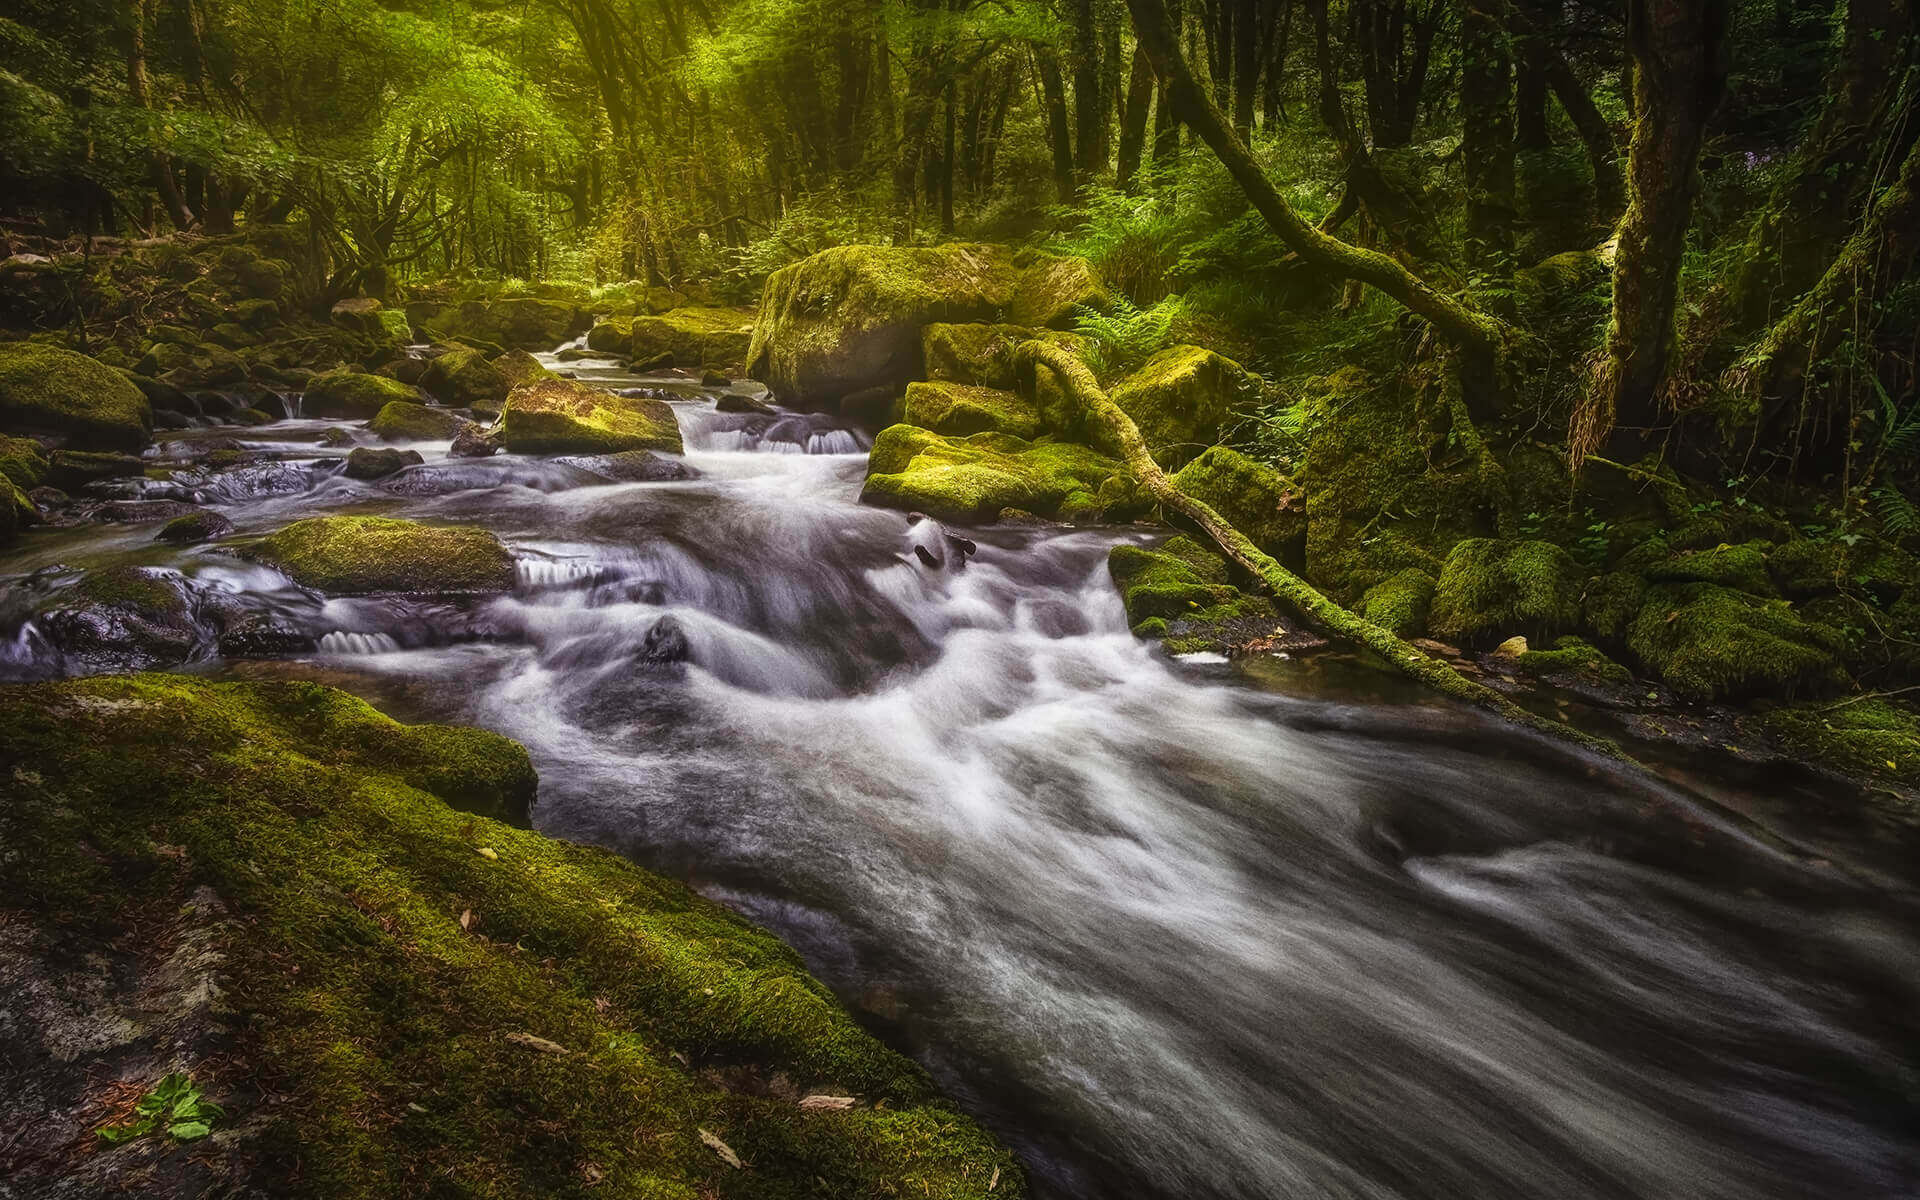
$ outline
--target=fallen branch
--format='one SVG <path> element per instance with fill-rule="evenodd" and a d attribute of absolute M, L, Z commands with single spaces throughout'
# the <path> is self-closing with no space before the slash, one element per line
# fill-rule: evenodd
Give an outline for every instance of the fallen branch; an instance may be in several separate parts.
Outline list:
<path fill-rule="evenodd" d="M 1024 373 L 1043 366 L 1049 369 L 1109 444 L 1119 448 L 1123 460 L 1146 489 L 1163 507 L 1179 511 L 1198 525 L 1225 555 L 1261 580 L 1278 597 L 1322 633 L 1371 650 L 1403 674 L 1452 697 L 1494 713 L 1520 726 L 1622 761 L 1633 762 L 1616 744 L 1531 712 L 1498 693 L 1468 678 L 1388 631 L 1336 603 L 1264 553 L 1210 506 L 1180 491 L 1154 461 L 1134 421 L 1104 394 L 1091 371 L 1076 357 L 1058 345 L 1028 340 L 1016 348 L 1016 367 Z"/>

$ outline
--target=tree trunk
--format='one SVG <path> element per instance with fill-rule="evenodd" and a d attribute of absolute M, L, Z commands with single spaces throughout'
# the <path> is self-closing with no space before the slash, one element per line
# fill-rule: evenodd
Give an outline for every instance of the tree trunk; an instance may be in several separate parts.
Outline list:
<path fill-rule="evenodd" d="M 136 106 L 143 110 L 152 111 L 146 64 L 146 32 L 152 21 L 155 0 L 138 0 L 132 10 L 128 60 L 128 86 L 130 96 Z M 182 196 L 169 159 L 157 146 L 148 152 L 150 172 L 155 187 L 175 227 L 184 231 L 197 223 L 197 218 Z"/>
<path fill-rule="evenodd" d="M 1504 25 L 1491 0 L 1464 0 L 1460 16 L 1462 69 L 1460 89 L 1463 129 L 1462 153 L 1466 192 L 1466 237 L 1469 262 L 1482 271 L 1511 268 L 1515 192 L 1512 55 Z"/>
<path fill-rule="evenodd" d="M 1058 200 L 1063 204 L 1071 204 L 1075 196 L 1075 163 L 1072 149 L 1068 110 L 1058 56 L 1051 49 L 1042 47 L 1035 50 L 1034 54 L 1041 83 Z"/>
<path fill-rule="evenodd" d="M 1255 30 L 1255 12 L 1257 0 L 1226 0 L 1233 13 L 1232 82 L 1232 126 L 1244 142 L 1251 140 L 1258 81 L 1258 48 Z"/>
<path fill-rule="evenodd" d="M 1100 68 L 1100 31 L 1094 17 L 1094 0 L 1072 0 L 1074 45 L 1072 54 L 1075 167 L 1078 181 L 1084 183 L 1096 177 L 1105 167 L 1107 155 L 1107 109 Z"/>
<path fill-rule="evenodd" d="M 1603 347 L 1583 402 L 1576 407 L 1568 441 L 1574 464 L 1607 445 L 1610 457 L 1625 462 L 1646 453 L 1662 423 L 1661 388 L 1670 352 L 1686 233 L 1698 184 L 1696 162 L 1709 118 L 1722 96 L 1727 70 L 1724 49 L 1730 12 L 1728 0 L 1628 0 L 1628 48 L 1633 66 L 1635 127 L 1630 145 L 1628 174 L 1629 204 L 1620 224 L 1614 265 L 1612 313 Z"/>
<path fill-rule="evenodd" d="M 1115 185 L 1122 191 L 1131 190 L 1142 157 L 1154 87 L 1153 68 L 1145 53 L 1136 46 L 1133 56 L 1119 143 Z"/>
<path fill-rule="evenodd" d="M 1515 147 L 1520 152 L 1532 152 L 1550 149 L 1553 141 L 1547 114 L 1548 87 L 1545 64 L 1548 49 L 1540 36 L 1528 34 L 1517 37 L 1514 42 L 1515 87 L 1514 102 Z"/>
<path fill-rule="evenodd" d="M 1353 246 L 1320 231 L 1303 220 L 1261 170 L 1242 141 L 1230 129 L 1222 112 L 1196 83 L 1181 52 L 1164 0 L 1128 0 L 1138 36 L 1165 88 L 1165 95 L 1185 123 L 1207 142 L 1269 226 L 1293 252 L 1305 260 L 1376 288 L 1432 323 L 1443 338 L 1491 362 L 1505 341 L 1502 323 L 1461 300 L 1441 293 L 1390 256 Z"/>

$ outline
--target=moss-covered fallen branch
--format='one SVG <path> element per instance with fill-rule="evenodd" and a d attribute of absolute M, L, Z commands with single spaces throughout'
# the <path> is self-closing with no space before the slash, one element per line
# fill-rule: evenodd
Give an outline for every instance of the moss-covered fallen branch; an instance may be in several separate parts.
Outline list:
<path fill-rule="evenodd" d="M 1108 399 L 1085 364 L 1059 346 L 1031 340 L 1017 347 L 1017 361 L 1023 373 L 1043 366 L 1055 373 L 1063 389 L 1080 405 L 1101 444 L 1116 447 L 1143 487 L 1164 507 L 1180 512 L 1201 528 L 1223 553 L 1262 581 L 1278 597 L 1322 633 L 1371 650 L 1402 673 L 1445 694 L 1487 710 L 1524 727 L 1618 759 L 1628 758 L 1618 745 L 1528 711 L 1498 693 L 1471 680 L 1382 627 L 1337 604 L 1263 552 L 1213 508 L 1181 491 L 1154 461 L 1134 421 Z"/>

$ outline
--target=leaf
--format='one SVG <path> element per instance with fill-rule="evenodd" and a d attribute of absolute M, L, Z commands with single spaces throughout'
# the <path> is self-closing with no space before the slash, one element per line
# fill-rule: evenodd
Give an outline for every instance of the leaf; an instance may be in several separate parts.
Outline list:
<path fill-rule="evenodd" d="M 726 1163 L 734 1169 L 742 1169 L 744 1164 L 733 1150 L 717 1136 L 702 1127 L 696 1130 L 701 1141 L 710 1148 Z"/>
<path fill-rule="evenodd" d="M 557 1043 L 530 1033 L 520 1032 L 510 1032 L 504 1036 L 507 1041 L 538 1052 L 556 1055 L 564 1055 L 570 1052 L 566 1048 Z"/>
<path fill-rule="evenodd" d="M 476 852 L 482 857 L 491 861 L 497 861 L 499 856 L 493 848 L 489 847 L 479 847 Z"/>
<path fill-rule="evenodd" d="M 198 1121 L 187 1121 L 173 1124 L 168 1131 L 170 1135 L 181 1141 L 191 1141 L 206 1136 L 210 1131 L 210 1126 L 206 1123 Z"/>
<path fill-rule="evenodd" d="M 460 915 L 459 920 L 459 924 L 463 931 L 470 931 L 474 923 L 474 916 L 471 909 L 465 909 Z"/>
<path fill-rule="evenodd" d="M 838 1096 L 823 1094 L 813 1094 L 805 1097 L 799 1101 L 799 1107 L 804 1110 L 842 1110 L 851 1108 L 855 1102 L 855 1098 L 847 1096 Z"/>
<path fill-rule="evenodd" d="M 102 1128 L 96 1131 L 101 1138 L 110 1144 L 116 1144 L 134 1139 L 148 1133 L 155 1125 L 157 1120 L 151 1118 L 138 1122 Z"/>

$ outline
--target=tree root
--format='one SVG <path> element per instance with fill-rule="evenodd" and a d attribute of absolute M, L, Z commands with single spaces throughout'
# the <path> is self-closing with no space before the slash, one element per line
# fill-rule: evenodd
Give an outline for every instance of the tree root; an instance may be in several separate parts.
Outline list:
<path fill-rule="evenodd" d="M 1268 556 L 1210 506 L 1179 490 L 1152 458 L 1135 423 L 1105 395 L 1086 364 L 1059 346 L 1029 340 L 1016 349 L 1016 365 L 1023 374 L 1043 366 L 1051 370 L 1109 444 L 1120 449 L 1123 461 L 1162 506 L 1180 512 L 1197 524 L 1224 554 L 1261 580 L 1270 590 L 1320 632 L 1374 652 L 1401 673 L 1447 695 L 1493 713 L 1527 729 L 1623 762 L 1634 762 L 1617 744 L 1533 713 L 1487 687 L 1469 679 L 1380 626 L 1339 605 Z"/>

